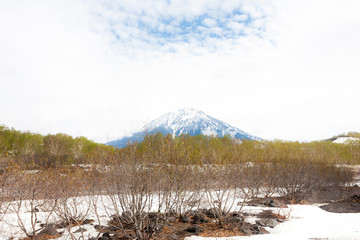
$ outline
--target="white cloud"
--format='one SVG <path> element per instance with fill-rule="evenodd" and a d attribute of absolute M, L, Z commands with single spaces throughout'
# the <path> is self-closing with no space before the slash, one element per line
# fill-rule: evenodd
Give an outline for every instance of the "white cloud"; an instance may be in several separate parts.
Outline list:
<path fill-rule="evenodd" d="M 248 20 L 248 15 L 244 14 L 239 14 L 234 16 L 234 20 L 242 22 Z"/>
<path fill-rule="evenodd" d="M 232 31 L 240 33 L 238 32 L 240 32 L 244 30 L 245 29 L 245 25 L 241 23 L 237 22 L 229 22 L 227 25 L 227 27 L 231 29 Z"/>
<path fill-rule="evenodd" d="M 358 92 L 360 72 L 360 32 L 355 30 L 360 25 L 359 2 L 354 0 L 331 1 L 261 1 L 212 0 L 208 1 L 144 1 L 111 1 L 105 5 L 97 1 L 58 1 L 36 0 L 32 1 L 4 1 L 0 3 L 0 123 L 24 130 L 39 132 L 63 132 L 75 135 L 83 135 L 102 141 L 129 133 L 142 127 L 145 122 L 177 108 L 192 106 L 253 134 L 265 138 L 276 138 L 305 140 L 323 138 L 346 131 L 360 131 L 360 114 L 357 110 L 360 99 Z M 195 24 L 198 16 L 206 16 L 219 24 L 203 28 Z M 197 31 L 180 34 L 183 20 L 193 20 L 194 27 Z M 210 33 L 218 33 L 219 37 L 209 37 Z M 169 38 L 159 34 L 173 34 Z M 238 13 L 231 15 L 234 9 L 238 9 Z M 141 28 L 144 22 L 148 28 Z"/>
<path fill-rule="evenodd" d="M 209 18 L 206 18 L 202 21 L 205 26 L 210 27 L 215 27 L 217 25 L 217 21 L 213 19 Z"/>

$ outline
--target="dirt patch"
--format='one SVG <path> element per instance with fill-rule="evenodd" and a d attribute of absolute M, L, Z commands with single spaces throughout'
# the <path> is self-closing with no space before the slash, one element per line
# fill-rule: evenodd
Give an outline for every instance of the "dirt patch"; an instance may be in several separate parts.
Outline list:
<path fill-rule="evenodd" d="M 219 224 L 215 223 L 206 223 L 196 225 L 202 230 L 201 231 L 200 233 L 189 232 L 185 230 L 188 229 L 194 226 L 193 224 L 187 223 L 176 222 L 170 226 L 166 226 L 159 236 L 159 239 L 166 239 L 166 237 L 172 234 L 178 235 L 177 236 L 181 239 L 182 239 L 189 236 L 196 235 L 202 236 L 205 237 L 225 237 L 238 236 L 242 236 L 247 235 L 242 231 L 239 229 L 241 228 L 233 228 L 230 226 L 226 226 L 220 227 Z"/>
<path fill-rule="evenodd" d="M 334 201 L 339 201 L 345 199 L 347 199 L 354 195 L 360 195 L 360 187 L 356 186 L 352 186 L 354 187 L 332 187 L 322 188 L 315 190 L 308 194 L 304 195 L 304 200 L 308 201 L 310 203 L 328 203 Z"/>
<path fill-rule="evenodd" d="M 222 218 L 221 225 L 219 219 L 212 216 L 211 211 L 204 209 L 197 212 L 188 213 L 187 218 L 181 217 L 171 217 L 171 221 L 166 221 L 162 224 L 158 232 L 154 232 L 154 235 L 150 238 L 155 239 L 180 240 L 193 235 L 205 237 L 221 237 L 244 236 L 258 234 L 267 234 L 265 227 L 273 227 L 284 221 L 278 221 L 279 218 L 286 218 L 276 214 L 274 214 L 270 211 L 263 212 L 260 217 L 263 219 L 261 222 L 254 224 L 249 223 L 245 221 L 245 217 L 238 213 L 230 213 Z M 110 227 L 105 227 L 96 229 L 100 232 L 102 236 L 111 236 L 111 239 L 125 239 L 127 234 L 129 236 L 134 236 L 133 227 L 129 225 L 122 229 L 122 230 Z M 113 226 L 116 224 L 116 221 L 110 221 L 109 224 Z M 275 220 L 276 224 L 272 226 L 271 225 Z M 270 220 L 274 220 L 271 223 Z"/>
<path fill-rule="evenodd" d="M 354 195 L 350 197 L 350 198 L 334 202 L 330 203 L 326 205 L 321 206 L 320 208 L 329 212 L 340 213 L 360 213 L 360 195 Z"/>
<path fill-rule="evenodd" d="M 269 198 L 254 198 L 247 202 L 246 204 L 250 206 L 259 206 L 264 207 L 262 206 L 281 208 L 287 208 L 287 204 L 291 204 L 294 202 L 292 202 L 288 199 L 285 197 L 273 197 Z"/>

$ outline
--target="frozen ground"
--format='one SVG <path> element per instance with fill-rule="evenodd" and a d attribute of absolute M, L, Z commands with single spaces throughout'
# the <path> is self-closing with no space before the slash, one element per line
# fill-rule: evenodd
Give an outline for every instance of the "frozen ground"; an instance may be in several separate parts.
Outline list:
<path fill-rule="evenodd" d="M 331 213 L 321 209 L 318 205 L 288 205 L 288 208 L 279 208 L 255 207 L 245 206 L 243 210 L 249 213 L 258 213 L 263 210 L 270 209 L 275 213 L 287 216 L 288 220 L 273 228 L 265 228 L 271 233 L 264 235 L 257 235 L 241 237 L 221 238 L 224 239 L 234 239 L 238 240 L 245 239 L 274 239 L 278 240 L 301 239 L 344 239 L 353 240 L 360 239 L 360 213 Z M 13 237 L 17 239 L 25 236 L 19 228 L 18 216 L 12 207 L 8 212 L 0 223 L 0 239 L 3 240 Z M 99 216 L 103 225 L 107 223 L 109 214 L 106 212 L 111 208 L 106 195 L 99 205 Z M 81 226 L 87 230 L 84 234 L 84 239 L 97 236 L 98 232 L 95 230 L 94 225 L 98 224 L 97 218 L 92 210 L 88 217 L 96 221 L 91 225 L 89 224 Z M 30 230 L 30 218 L 31 214 L 24 205 L 20 218 L 24 220 L 25 226 Z M 80 204 L 85 207 L 89 202 L 85 196 L 83 199 L 77 199 L 76 204 Z M 194 236 L 186 239 L 188 240 L 221 239 L 219 238 L 206 238 Z M 48 216 L 47 212 L 40 211 L 38 214 L 40 220 Z M 60 239 L 72 239 L 65 229 L 59 231 L 66 231 Z M 255 223 L 255 217 L 249 217 L 248 222 Z M 77 239 L 81 239 L 81 233 L 73 234 Z M 79 229 L 79 227 L 74 227 L 70 230 L 73 232 Z M 54 222 L 57 216 L 52 216 Z"/>
<path fill-rule="evenodd" d="M 290 205 L 287 211 L 290 213 L 290 218 L 285 222 L 272 229 L 270 228 L 266 228 L 271 234 L 226 238 L 227 239 L 234 239 L 238 240 L 245 239 L 253 240 L 254 239 L 279 240 L 300 239 L 298 240 L 311 239 L 324 239 L 333 240 L 337 239 L 342 240 L 360 240 L 360 213 L 333 213 L 327 212 L 314 205 Z M 214 240 L 217 238 L 205 238 L 194 236 L 186 239 L 189 240 L 200 240 L 210 239 Z"/>
<path fill-rule="evenodd" d="M 332 142 L 341 144 L 345 143 L 348 143 L 354 141 L 360 141 L 360 139 L 359 138 L 349 137 L 338 137 L 337 139 Z"/>

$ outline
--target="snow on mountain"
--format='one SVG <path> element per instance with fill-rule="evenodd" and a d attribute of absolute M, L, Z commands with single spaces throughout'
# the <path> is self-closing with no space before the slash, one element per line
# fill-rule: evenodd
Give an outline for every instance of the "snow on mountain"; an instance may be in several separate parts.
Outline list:
<path fill-rule="evenodd" d="M 333 141 L 331 142 L 342 144 L 350 143 L 356 141 L 360 141 L 360 139 L 359 138 L 349 137 L 339 137 L 337 138 Z"/>
<path fill-rule="evenodd" d="M 136 141 L 141 142 L 146 133 L 153 134 L 151 133 L 160 132 L 165 135 L 170 134 L 174 137 L 184 134 L 188 134 L 192 136 L 198 135 L 217 136 L 222 137 L 226 135 L 239 139 L 260 140 L 260 138 L 251 135 L 239 129 L 212 117 L 199 110 L 192 108 L 185 108 L 177 111 L 168 113 L 153 121 L 146 125 L 146 131 L 136 133 L 132 136 L 119 139 L 106 143 L 109 145 L 120 147 L 124 147 L 129 141 L 134 142 Z"/>

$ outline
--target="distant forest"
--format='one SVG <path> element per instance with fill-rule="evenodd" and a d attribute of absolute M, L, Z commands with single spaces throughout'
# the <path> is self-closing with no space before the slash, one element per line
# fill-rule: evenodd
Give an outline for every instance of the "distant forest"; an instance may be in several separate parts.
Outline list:
<path fill-rule="evenodd" d="M 135 161 L 155 163 L 198 164 L 232 164 L 242 162 L 264 162 L 268 161 L 287 162 L 298 161 L 325 162 L 339 164 L 360 164 L 360 141 L 354 141 L 347 144 L 337 144 L 330 141 L 316 141 L 307 143 L 280 141 L 264 141 L 235 140 L 228 137 L 212 137 L 200 135 L 196 136 L 182 135 L 174 138 L 170 135 L 165 136 L 159 133 L 146 136 L 143 142 L 129 144 L 126 148 L 118 149 L 102 144 L 96 143 L 84 137 L 73 137 L 62 133 L 44 135 L 28 132 L 23 132 L 0 125 L 0 162 L 3 166 L 10 160 L 14 160 L 16 164 L 43 167 L 54 167 L 74 164 L 95 163 L 99 162 L 105 163 L 114 159 L 120 159 L 129 154 L 136 157 Z M 359 133 L 351 132 L 340 136 L 360 137 Z"/>
<path fill-rule="evenodd" d="M 72 164 L 82 160 L 90 155 L 100 151 L 111 151 L 112 147 L 96 143 L 84 137 L 78 137 L 74 138 L 71 136 L 61 133 L 44 135 L 28 132 L 23 132 L 4 126 L 0 126 L 0 156 L 3 159 L 16 159 L 18 163 L 27 164 L 33 164 L 35 163 L 44 166 L 51 166 L 68 164 Z"/>

